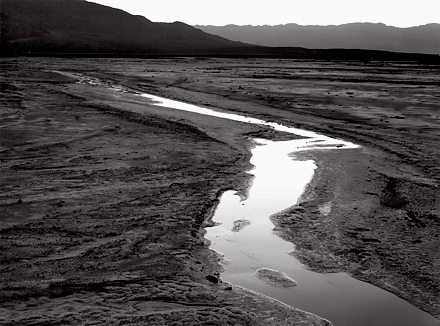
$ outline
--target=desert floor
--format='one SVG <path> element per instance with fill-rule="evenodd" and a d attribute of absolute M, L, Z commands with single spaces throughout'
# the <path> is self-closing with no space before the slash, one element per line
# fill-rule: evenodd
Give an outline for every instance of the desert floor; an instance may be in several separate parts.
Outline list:
<path fill-rule="evenodd" d="M 203 234 L 221 193 L 230 188 L 245 192 L 248 182 L 250 135 L 269 138 L 284 137 L 260 127 L 155 106 L 137 93 L 148 93 L 315 131 L 354 142 L 362 146 L 362 154 L 322 152 L 308 153 L 320 167 L 301 201 L 285 212 L 272 217 L 279 235 L 297 245 L 295 255 L 312 270 L 323 272 L 343 271 L 394 293 L 440 319 L 440 79 L 439 68 L 408 63 L 366 62 L 333 62 L 266 59 L 171 58 L 165 59 L 3 58 L 0 62 L 0 170 L 0 322 L 4 325 L 104 324 L 193 325 L 282 325 L 286 324 L 327 325 L 327 321 L 220 281 L 220 257 L 210 250 Z"/>

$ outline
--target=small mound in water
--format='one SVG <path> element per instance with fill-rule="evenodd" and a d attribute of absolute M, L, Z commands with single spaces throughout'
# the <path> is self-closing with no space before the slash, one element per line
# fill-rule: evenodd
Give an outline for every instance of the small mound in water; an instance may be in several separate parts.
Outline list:
<path fill-rule="evenodd" d="M 266 268 L 261 268 L 256 271 L 256 277 L 268 284 L 273 286 L 286 288 L 296 286 L 297 284 L 294 280 L 288 277 L 285 273 L 278 271 Z"/>
<path fill-rule="evenodd" d="M 240 231 L 247 226 L 251 224 L 251 221 L 243 219 L 241 219 L 233 222 L 233 225 L 232 232 L 238 232 Z"/>

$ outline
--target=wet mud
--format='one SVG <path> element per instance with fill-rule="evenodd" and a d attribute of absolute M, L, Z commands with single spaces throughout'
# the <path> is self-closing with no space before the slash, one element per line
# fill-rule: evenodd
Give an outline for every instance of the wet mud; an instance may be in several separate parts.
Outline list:
<path fill-rule="evenodd" d="M 249 181 L 249 135 L 276 140 L 287 135 L 274 135 L 268 129 L 151 106 L 133 92 L 144 92 L 310 130 L 362 144 L 362 154 L 348 150 L 343 153 L 313 153 L 318 171 L 299 203 L 273 218 L 278 235 L 296 244 L 295 255 L 311 269 L 322 272 L 342 271 L 390 291 L 440 318 L 440 199 L 439 192 L 440 168 L 439 68 L 408 63 L 346 63 L 264 59 L 212 59 L 182 58 L 155 60 L 103 59 L 1 58 L 0 189 L 0 322 L 5 325 L 49 324 L 62 321 L 73 325 L 93 320 L 105 324 L 119 321 L 126 324 L 171 325 L 190 324 L 279 325 L 302 322 L 306 325 L 328 325 L 327 321 L 220 281 L 220 257 L 210 250 L 203 229 L 221 194 L 228 189 L 243 190 Z M 134 91 L 125 93 L 94 85 L 82 84 L 56 71 L 84 74 Z"/>

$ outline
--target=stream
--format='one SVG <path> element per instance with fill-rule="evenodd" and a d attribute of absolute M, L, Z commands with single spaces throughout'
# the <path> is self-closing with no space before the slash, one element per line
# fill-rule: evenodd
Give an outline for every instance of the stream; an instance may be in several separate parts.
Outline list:
<path fill-rule="evenodd" d="M 211 248 L 224 256 L 224 271 L 221 276 L 223 280 L 265 295 L 297 308 L 310 312 L 327 319 L 337 326 L 439 326 L 440 321 L 432 316 L 393 294 L 367 283 L 355 279 L 344 273 L 319 274 L 308 270 L 288 252 L 295 250 L 295 245 L 277 236 L 273 231 L 274 226 L 269 217 L 274 214 L 295 205 L 313 176 L 317 165 L 311 160 L 297 160 L 294 152 L 318 150 L 352 150 L 360 147 L 354 144 L 322 135 L 316 133 L 244 116 L 216 111 L 210 109 L 146 94 L 140 94 L 159 106 L 238 121 L 267 126 L 276 130 L 290 133 L 308 138 L 284 141 L 273 141 L 262 139 L 253 139 L 255 147 L 251 149 L 252 156 L 250 162 L 255 167 L 248 173 L 254 176 L 246 198 L 242 199 L 233 191 L 227 191 L 222 196 L 212 220 L 219 225 L 207 228 L 205 237 L 211 241 Z M 256 275 L 262 271 L 275 272 L 283 277 L 291 286 L 282 287 Z"/>
<path fill-rule="evenodd" d="M 153 105 L 242 122 L 267 126 L 276 130 L 290 133 L 307 138 L 284 141 L 273 141 L 262 139 L 253 139 L 255 145 L 251 150 L 252 156 L 250 162 L 254 167 L 249 173 L 253 178 L 247 196 L 244 200 L 233 191 L 228 191 L 223 194 L 212 220 L 219 225 L 207 228 L 206 238 L 211 241 L 211 248 L 223 256 L 225 270 L 222 274 L 223 280 L 265 295 L 296 308 L 311 312 L 332 322 L 334 326 L 440 326 L 439 320 L 391 293 L 364 282 L 356 280 L 345 273 L 320 274 L 308 270 L 289 253 L 295 250 L 295 245 L 280 238 L 273 232 L 274 226 L 269 217 L 296 204 L 317 168 L 313 160 L 299 160 L 294 154 L 301 151 L 334 150 L 357 150 L 358 146 L 354 144 L 315 133 L 253 118 L 213 110 L 152 95 L 137 93 L 142 97 L 147 98 Z M 106 87 L 118 92 L 128 92 L 124 87 L 102 82 L 96 78 L 66 72 L 54 71 L 66 76 L 78 79 L 79 83 Z M 284 280 L 284 287 L 264 277 L 267 273 L 274 274 Z M 322 209 L 324 214 L 331 210 L 330 206 Z"/>

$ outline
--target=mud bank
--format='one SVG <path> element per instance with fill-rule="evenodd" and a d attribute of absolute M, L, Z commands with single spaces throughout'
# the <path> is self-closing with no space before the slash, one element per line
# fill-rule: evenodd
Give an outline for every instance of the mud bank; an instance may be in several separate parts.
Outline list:
<path fill-rule="evenodd" d="M 169 115 L 163 110 L 140 114 L 136 109 L 145 108 L 145 101 L 138 104 L 132 94 L 119 93 L 103 88 L 77 84 L 75 80 L 51 71 L 72 68 L 69 62 L 2 60 L 0 147 L 1 152 L 0 213 L 0 324 L 5 325 L 45 325 L 55 323 L 75 325 L 93 322 L 98 324 L 191 325 L 281 325 L 286 322 L 310 325 L 329 325 L 326 321 L 316 316 L 237 288 L 216 282 L 219 270 L 218 257 L 211 252 L 203 237 L 204 222 L 221 192 L 231 186 L 240 188 L 247 181 L 248 152 L 243 142 L 245 133 L 261 130 L 201 119 L 191 123 L 182 117 Z"/>
<path fill-rule="evenodd" d="M 140 75 L 126 67 L 126 71 L 114 70 L 128 85 L 164 96 L 206 106 L 213 106 L 248 115 L 318 132 L 352 141 L 363 146 L 362 155 L 347 155 L 339 161 L 330 154 L 313 156 L 319 167 L 327 167 L 315 177 L 301 204 L 284 218 L 274 220 L 280 232 L 292 240 L 301 249 L 297 257 L 312 269 L 321 272 L 343 271 L 388 290 L 440 318 L 440 276 L 439 272 L 440 200 L 439 191 L 440 167 L 440 115 L 438 108 L 440 78 L 438 68 L 408 63 L 305 62 L 290 60 L 263 60 L 177 59 L 167 62 L 176 66 L 166 66 L 159 61 L 152 64 Z"/>
<path fill-rule="evenodd" d="M 91 90 L 72 83 L 72 79 L 49 71 L 56 70 L 82 73 L 135 90 L 203 105 L 316 131 L 362 144 L 365 149 L 362 155 L 337 160 L 329 154 L 314 156 L 318 166 L 325 167 L 314 179 L 301 204 L 275 220 L 279 233 L 297 244 L 298 258 L 312 269 L 322 271 L 344 271 L 391 291 L 438 317 L 440 313 L 439 240 L 439 155 L 438 70 L 412 64 L 304 62 L 284 60 L 169 59 L 165 60 L 63 59 L 18 59 L 2 59 L 2 90 L 1 166 L 2 172 L 1 223 L 2 323 L 25 325 L 29 320 L 45 322 L 63 320 L 79 323 L 67 311 L 79 311 L 84 320 L 102 318 L 103 322 L 120 318 L 127 323 L 142 322 L 153 324 L 191 323 L 280 324 L 304 314 L 291 309 L 289 313 L 273 304 L 253 306 L 254 297 L 242 297 L 221 283 L 212 283 L 205 278 L 219 272 L 218 257 L 212 255 L 202 240 L 202 223 L 225 189 L 242 189 L 248 178 L 244 173 L 249 167 L 246 135 L 271 132 L 218 121 L 152 108 L 147 115 L 140 115 L 140 102 L 129 94 L 113 95 L 96 87 Z M 230 304 L 234 297 L 243 304 L 235 310 Z M 318 325 L 327 323 L 315 317 L 307 322 Z"/>

